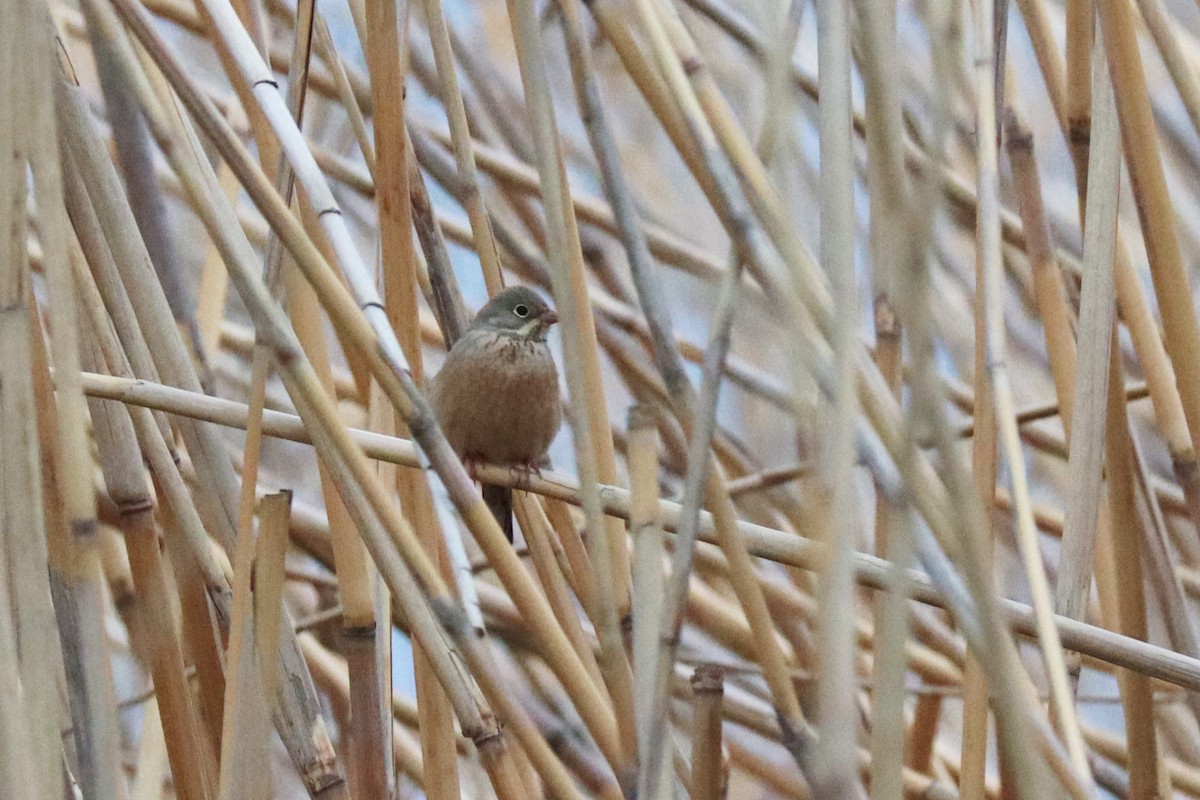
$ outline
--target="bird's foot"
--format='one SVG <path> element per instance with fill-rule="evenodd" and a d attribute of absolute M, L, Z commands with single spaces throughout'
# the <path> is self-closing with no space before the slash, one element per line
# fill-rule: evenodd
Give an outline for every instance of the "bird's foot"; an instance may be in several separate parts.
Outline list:
<path fill-rule="evenodd" d="M 462 463 L 470 478 L 474 481 L 478 482 L 479 478 L 477 473 L 479 464 L 483 463 L 484 460 L 476 454 L 467 453 L 462 456 Z"/>
<path fill-rule="evenodd" d="M 541 471 L 539 466 L 531 462 L 520 462 L 509 466 L 509 471 L 514 483 L 514 487 L 524 490 L 528 490 L 530 488 L 533 475 L 536 474 L 540 479 L 541 475 Z"/>

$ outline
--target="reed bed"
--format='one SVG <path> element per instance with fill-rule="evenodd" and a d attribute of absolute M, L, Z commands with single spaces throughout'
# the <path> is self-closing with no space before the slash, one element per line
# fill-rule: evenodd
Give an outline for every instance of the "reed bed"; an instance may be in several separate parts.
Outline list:
<path fill-rule="evenodd" d="M 1200 331 L 1192 282 L 1200 256 L 1200 7 L 1161 0 L 806 1 L 802 0 L 347 0 L 8 0 L 0 15 L 0 576 L 0 795 L 39 800 L 501 798 L 1129 798 L 1200 797 Z M 554 340 L 568 420 L 539 473 L 459 462 L 424 395 L 429 380 L 488 295 L 519 282 L 551 298 L 562 323 Z M 508 544 L 476 481 L 514 487 L 518 541 Z"/>

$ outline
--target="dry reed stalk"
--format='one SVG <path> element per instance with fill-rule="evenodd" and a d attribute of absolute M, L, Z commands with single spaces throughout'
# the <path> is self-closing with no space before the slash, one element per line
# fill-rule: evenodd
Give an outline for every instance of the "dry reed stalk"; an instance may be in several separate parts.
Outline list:
<path fill-rule="evenodd" d="M 62 378 L 57 396 L 52 396 L 44 340 L 32 293 L 23 298 L 7 297 L 23 304 L 31 326 L 25 336 L 11 339 L 16 348 L 27 347 L 41 448 L 41 478 L 45 505 L 46 543 L 28 542 L 21 557 L 10 552 L 9 574 L 18 576 L 13 598 L 17 605 L 17 623 L 25 627 L 20 656 L 29 668 L 39 661 L 50 676 L 61 662 L 65 667 L 75 735 L 79 782 L 91 797 L 116 798 L 120 785 L 115 763 L 118 744 L 117 722 L 113 706 L 112 677 L 103 639 L 103 591 L 95 497 L 89 464 L 76 455 L 87 450 L 87 414 L 80 382 L 80 341 L 70 262 L 78 257 L 63 204 L 63 184 L 53 107 L 32 101 L 50 89 L 58 65 L 47 22 L 31 5 L 25 9 L 28 53 L 17 50 L 29 112 L 26 141 L 15 148 L 27 158 L 37 205 L 37 227 L 44 254 L 43 269 L 50 296 L 48 325 L 50 354 Z M 25 670 L 26 713 L 39 722 L 29 735 L 39 743 L 34 762 L 45 789 L 56 783 L 58 749 L 50 745 L 50 730 L 60 714 L 47 683 Z M 23 247 L 9 262 L 17 286 L 28 285 Z M 50 631 L 30 628 L 48 624 L 50 609 L 57 615 L 61 643 L 54 641 Z M 26 387 L 18 375 L 7 378 L 17 395 Z M 49 567 L 49 585 L 39 578 Z M 47 591 L 53 592 L 54 608 L 49 608 Z M 24 231 L 21 225 L 13 226 L 14 236 Z M 14 490 L 24 489 L 18 477 Z M 32 494 L 24 502 L 39 502 Z M 25 533 L 38 534 L 36 525 Z M 30 588 L 42 596 L 25 594 Z M 35 521 L 16 519 L 18 525 Z"/>
<path fill-rule="evenodd" d="M 376 625 L 373 576 L 368 567 L 366 550 L 353 528 L 353 521 L 327 469 L 319 462 L 319 473 L 330 529 L 342 606 L 342 634 L 350 675 L 350 713 L 356 721 L 349 738 L 352 756 L 350 781 L 353 792 L 367 798 L 384 798 L 390 791 L 389 755 L 393 751 L 389 739 L 391 725 L 381 716 L 387 704 L 382 695 L 384 683 L 379 673 L 381 662 L 376 650 Z M 336 394 L 317 296 L 292 264 L 283 264 L 283 277 L 288 297 L 288 311 L 299 340 L 330 397 Z M 298 126 L 303 118 L 312 39 L 315 23 L 315 9 L 311 3 L 301 3 L 298 7 L 286 102 Z M 300 202 L 302 220 L 316 241 L 319 227 L 313 207 L 302 194 Z M 290 171 L 285 166 L 277 171 L 277 181 L 290 181 Z M 269 255 L 280 256 L 283 251 L 273 239 Z M 276 264 L 268 264 L 268 273 Z"/>
<path fill-rule="evenodd" d="M 903 765 L 915 766 L 905 755 L 921 747 L 921 743 L 936 736 L 940 700 L 918 698 L 912 726 L 905 741 L 903 691 L 905 673 L 903 656 L 910 629 L 910 614 L 904 575 L 913 558 L 910 513 L 894 508 L 877 487 L 875 507 L 875 554 L 892 562 L 895 580 L 891 591 L 876 598 L 874 608 L 875 630 L 880 632 L 878 640 L 872 642 L 874 653 L 872 705 L 870 792 L 873 800 L 896 797 L 901 790 L 897 778 Z M 887 294 L 881 293 L 876 298 L 874 312 L 876 343 L 874 356 L 881 373 L 897 398 L 901 390 L 903 358 L 902 328 Z"/>
<path fill-rule="evenodd" d="M 1142 639 L 1147 635 L 1141 538 L 1145 537 L 1136 515 L 1132 456 L 1122 393 L 1110 387 L 1108 394 L 1109 425 L 1105 439 L 1110 498 L 1109 509 L 1113 519 L 1111 550 L 1113 563 L 1121 566 L 1115 573 L 1117 612 L 1121 631 Z M 1130 798 L 1146 798 L 1160 796 L 1161 788 L 1158 784 L 1159 760 L 1149 683 L 1145 677 L 1134 673 L 1124 673 L 1121 682 L 1125 713 L 1126 737 L 1131 746 L 1130 771 Z M 1110 360 L 1114 379 L 1122 375 L 1118 363 L 1114 356 Z"/>
<path fill-rule="evenodd" d="M 544 591 L 553 609 L 556 619 L 570 640 L 575 651 L 595 682 L 597 689 L 603 689 L 604 685 L 601 673 L 590 643 L 586 638 L 567 586 L 566 578 L 553 549 L 550 523 L 535 497 L 524 492 L 518 492 L 514 497 L 514 509 Z"/>
<path fill-rule="evenodd" d="M 727 793 L 728 767 L 725 763 L 722 748 L 721 704 L 723 693 L 724 674 L 720 667 L 709 665 L 699 665 L 691 678 L 693 698 L 692 737 L 691 761 L 692 768 L 689 785 L 690 795 L 695 800 L 717 800 Z"/>
<path fill-rule="evenodd" d="M 855 381 L 859 308 L 853 243 L 855 234 L 851 113 L 851 70 L 849 13 L 844 3 L 821 2 L 817 15 L 822 99 L 820 120 L 821 262 L 832 287 L 833 304 L 838 309 L 832 340 L 836 379 L 829 433 L 823 438 L 820 477 L 828 522 L 824 535 L 835 553 L 821 577 L 820 654 L 818 665 L 822 678 L 817 696 L 818 722 L 817 769 L 808 776 L 813 793 L 831 798 L 866 797 L 853 765 L 854 745 L 859 736 L 855 719 L 856 684 L 854 622 L 857 611 L 853 580 L 853 559 L 859 522 L 856 507 L 855 441 L 858 410 Z M 893 761 L 898 765 L 900 747 L 895 747 Z"/>
<path fill-rule="evenodd" d="M 399 10 L 391 3 L 368 2 L 365 7 L 369 24 L 366 46 L 374 106 L 391 112 L 375 116 L 375 169 L 382 182 L 376 198 L 379 212 L 381 270 L 388 316 L 399 337 L 415 380 L 422 381 L 423 372 L 416 302 L 417 270 L 412 242 L 411 179 L 407 147 L 405 96 L 407 50 L 405 46 L 411 5 L 406 3 Z M 423 652 L 416 646 L 414 652 L 423 763 L 427 768 L 426 793 L 433 798 L 452 798 L 460 796 L 449 701 L 437 681 Z M 426 553 L 446 571 L 441 534 L 423 473 L 404 469 L 396 474 L 401 500 L 416 521 Z M 403 419 L 396 415 L 389 424 L 402 434 L 407 432 Z"/>
<path fill-rule="evenodd" d="M 255 797 L 270 791 L 269 774 L 256 767 L 267 757 L 265 738 L 269 717 L 264 672 L 259 663 L 264 653 L 256 646 L 262 638 L 256 630 L 258 619 L 256 612 L 255 579 L 257 545 L 253 524 L 248 517 L 255 512 L 252 504 L 241 527 L 233 559 L 233 613 L 230 629 L 227 662 L 231 679 L 227 684 L 221 757 L 221 799 L 226 800 Z M 247 447 L 247 461 L 255 471 L 248 476 L 244 466 L 243 475 L 251 478 L 249 495 L 243 493 L 242 503 L 255 503 L 253 489 L 259 446 Z M 252 442 L 260 437 L 253 415 L 247 441 Z M 264 522 L 269 513 L 265 498 L 260 522 Z M 260 524 L 259 537 L 264 533 Z"/>
<path fill-rule="evenodd" d="M 7 52 L 4 60 L 5 76 L 0 81 L 0 106 L 7 120 L 0 124 L 0 142 L 6 164 L 0 171 L 0 218 L 5 223 L 4 264 L 0 277 L 0 328 L 4 335 L 5 348 L 0 385 L 0 417 L 4 425 L 0 447 L 3 475 L 4 520 L 0 523 L 0 565 L 8 579 L 0 596 L 0 634 L 5 652 L 0 667 L 5 684 L 0 744 L 6 761 L 0 773 L 16 790 L 37 798 L 52 798 L 60 793 L 58 725 L 60 708 L 52 684 L 60 660 L 49 646 L 53 644 L 53 612 L 49 604 L 41 466 L 35 420 L 31 317 L 26 295 L 32 290 L 26 242 L 26 165 L 38 158 L 38 146 L 29 140 L 30 131 L 18 123 L 25 118 L 29 92 L 41 82 L 38 77 L 49 57 L 32 43 L 45 41 L 33 33 L 41 28 L 34 4 L 17 4 L 8 27 L 14 34 L 3 39 Z M 55 203 L 43 181 L 37 196 L 40 202 Z"/>
<path fill-rule="evenodd" d="M 665 550 L 663 532 L 659 522 L 658 471 L 659 442 L 654 406 L 638 405 L 630 409 L 627 426 L 630 436 L 627 456 L 632 490 L 629 526 L 634 548 L 631 641 L 636 696 L 643 698 L 652 697 L 656 678 L 657 638 L 662 610 Z M 660 799 L 668 792 L 665 759 L 654 762 L 651 741 L 671 736 L 668 718 L 653 716 L 651 704 L 641 703 L 635 708 L 638 740 L 638 765 L 637 788 L 638 796 Z"/>

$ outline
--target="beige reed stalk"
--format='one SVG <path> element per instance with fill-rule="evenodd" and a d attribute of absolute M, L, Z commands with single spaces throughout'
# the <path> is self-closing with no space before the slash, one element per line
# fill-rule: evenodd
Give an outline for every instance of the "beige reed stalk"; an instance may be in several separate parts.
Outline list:
<path fill-rule="evenodd" d="M 36 200 L 39 238 L 44 254 L 50 351 L 60 378 L 54 398 L 46 397 L 49 386 L 41 327 L 37 325 L 32 293 L 27 295 L 31 327 L 27 333 L 32 361 L 38 423 L 49 434 L 41 437 L 43 500 L 59 507 L 45 507 L 51 579 L 61 582 L 61 593 L 54 591 L 64 663 L 69 680 L 80 784 L 91 797 L 116 798 L 119 778 L 114 760 L 119 746 L 110 665 L 104 657 L 102 572 L 99 552 L 95 497 L 89 463 L 77 455 L 87 450 L 87 411 L 80 381 L 80 335 L 69 259 L 78 258 L 64 206 L 63 181 L 54 108 L 38 99 L 51 96 L 58 58 L 51 44 L 51 28 L 32 2 L 25 5 L 25 51 L 15 50 L 23 68 L 24 105 L 29 111 L 24 145 Z M 49 738 L 58 716 L 52 711 L 58 705 L 46 682 L 26 673 L 28 700 L 26 711 L 40 726 L 31 736 Z M 32 630 L 27 625 L 36 621 L 30 610 L 48 611 L 44 593 L 37 607 L 19 609 L 19 617 L 26 617 L 26 636 L 40 639 L 40 651 L 22 647 L 29 667 L 37 660 L 47 669 L 59 656 L 48 629 Z M 41 592 L 45 588 L 37 577 L 43 547 L 34 542 L 25 549 L 25 557 L 35 561 L 30 573 L 15 559 L 10 568 L 22 585 Z M 26 270 L 23 252 L 8 262 L 18 275 Z M 38 758 L 53 758 L 54 749 L 38 753 Z M 23 226 L 10 227 L 14 235 L 23 235 Z M 23 336 L 12 338 L 13 347 L 21 347 Z M 61 542 L 59 557 L 55 558 L 55 540 Z M 51 528 L 56 518 L 62 531 L 57 533 Z M 24 502 L 37 503 L 32 494 Z M 19 378 L 13 388 L 20 392 Z"/>
<path fill-rule="evenodd" d="M 3 264 L 0 268 L 0 331 L 3 335 L 4 358 L 0 362 L 0 467 L 4 475 L 0 493 L 6 511 L 0 524 L 0 564 L 10 578 L 0 601 L 0 676 L 5 682 L 1 705 L 6 721 L 0 724 L 0 745 L 6 763 L 0 767 L 0 778 L 12 781 L 13 788 L 39 800 L 57 796 L 61 791 L 58 762 L 58 703 L 53 683 L 57 670 L 48 668 L 59 659 L 47 646 L 53 643 L 54 622 L 46 583 L 47 557 L 40 457 L 36 434 L 32 364 L 32 326 L 27 296 L 32 287 L 26 245 L 26 160 L 33 152 L 25 126 L 28 90 L 39 82 L 25 72 L 39 70 L 38 49 L 24 43 L 43 39 L 32 35 L 41 21 L 31 4 L 18 4 L 5 27 L 13 34 L 0 36 L 6 52 L 2 65 L 6 72 L 0 79 L 0 143 L 6 164 L 0 168 L 0 221 L 4 222 Z M 54 202 L 53 198 L 41 196 L 39 201 Z"/>
<path fill-rule="evenodd" d="M 380 268 L 389 318 L 398 335 L 415 380 L 422 381 L 423 373 L 416 301 L 417 268 L 412 243 L 411 180 L 406 143 L 405 82 L 407 51 L 406 42 L 410 4 L 405 5 L 401 16 L 394 3 L 370 1 L 365 4 L 368 22 L 366 48 L 373 103 L 385 112 L 375 116 L 374 145 L 376 173 L 380 178 L 376 195 L 380 234 Z M 450 705 L 419 645 L 414 645 L 414 665 L 421 722 L 421 749 L 427 777 L 425 787 L 427 795 L 435 800 L 455 798 L 460 794 Z M 423 472 L 403 470 L 396 473 L 402 503 L 417 522 L 417 529 L 428 556 L 446 573 L 442 537 Z M 404 420 L 395 414 L 388 427 L 407 433 Z"/>
<path fill-rule="evenodd" d="M 855 437 L 858 412 L 856 381 L 857 334 L 860 316 L 854 252 L 855 218 L 851 115 L 849 8 L 838 0 L 822 0 L 817 7 L 821 93 L 820 116 L 821 262 L 832 288 L 833 302 L 838 311 L 832 338 L 836 377 L 829 433 L 822 439 L 821 499 L 826 505 L 827 525 L 824 533 L 835 554 L 822 575 L 820 591 L 820 642 L 816 774 L 809 778 L 814 793 L 822 797 L 837 798 L 866 797 L 854 763 L 858 726 L 854 714 L 856 696 L 854 622 L 857 613 L 852 561 L 858 529 Z"/>

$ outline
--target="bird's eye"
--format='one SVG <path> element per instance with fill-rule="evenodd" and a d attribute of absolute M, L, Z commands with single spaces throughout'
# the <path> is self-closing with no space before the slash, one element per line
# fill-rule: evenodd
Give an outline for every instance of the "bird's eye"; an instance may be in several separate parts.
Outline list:
<path fill-rule="evenodd" d="M 516 316 L 523 319 L 529 316 L 530 311 L 528 306 L 524 304 L 518 304 L 513 310 Z"/>

